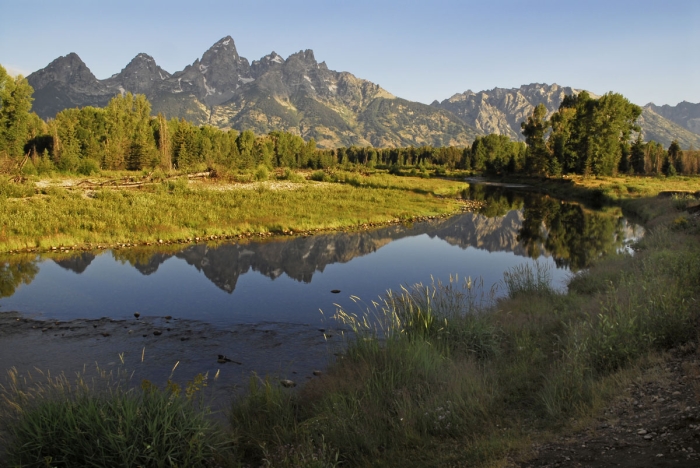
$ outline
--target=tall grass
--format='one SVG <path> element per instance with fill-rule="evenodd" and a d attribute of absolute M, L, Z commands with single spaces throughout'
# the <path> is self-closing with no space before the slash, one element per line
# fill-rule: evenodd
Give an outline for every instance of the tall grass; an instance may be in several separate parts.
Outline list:
<path fill-rule="evenodd" d="M 509 297 L 514 298 L 520 295 L 550 295 L 554 293 L 551 283 L 551 276 L 549 265 L 535 262 L 534 267 L 528 264 L 521 264 L 513 267 L 504 273 L 503 282 Z"/>
<path fill-rule="evenodd" d="M 206 377 L 199 376 L 189 383 L 184 391 L 177 385 L 170 382 L 163 391 L 147 382 L 139 389 L 126 387 L 125 373 L 112 374 L 98 368 L 96 374 L 91 378 L 80 372 L 73 380 L 62 374 L 57 377 L 46 375 L 41 380 L 19 374 L 14 368 L 9 371 L 8 384 L 0 387 L 2 418 L 1 434 L 8 466 L 39 467 L 110 466 L 174 467 L 179 466 L 213 466 L 225 445 L 222 433 L 208 415 L 207 408 L 198 404 L 197 394 L 206 384 Z"/>

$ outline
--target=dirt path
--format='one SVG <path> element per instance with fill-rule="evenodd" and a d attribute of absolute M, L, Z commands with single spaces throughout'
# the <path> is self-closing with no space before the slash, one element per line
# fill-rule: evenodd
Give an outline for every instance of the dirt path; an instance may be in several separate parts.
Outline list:
<path fill-rule="evenodd" d="M 628 387 L 624 395 L 618 397 L 592 427 L 560 438 L 552 443 L 533 446 L 534 458 L 515 464 L 523 468 L 538 467 L 700 467 L 700 350 L 694 344 L 683 349 L 672 350 L 664 365 L 647 370 L 643 376 Z"/>

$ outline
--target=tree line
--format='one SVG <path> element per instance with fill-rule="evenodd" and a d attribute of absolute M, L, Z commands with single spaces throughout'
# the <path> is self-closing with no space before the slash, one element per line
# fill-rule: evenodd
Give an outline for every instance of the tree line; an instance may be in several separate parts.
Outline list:
<path fill-rule="evenodd" d="M 611 176 L 618 174 L 664 174 L 668 176 L 679 174 L 698 174 L 700 169 L 700 153 L 694 150 L 682 151 L 678 143 L 674 140 L 667 150 L 655 141 L 644 142 L 637 121 L 643 110 L 618 93 L 609 93 L 595 100 L 585 91 L 577 95 L 566 96 L 557 110 L 548 120 L 546 107 L 540 103 L 526 121 L 521 124 L 527 147 L 524 170 L 532 174 L 551 176 L 566 174 L 597 175 Z M 636 138 L 631 138 L 636 132 Z"/>
<path fill-rule="evenodd" d="M 257 136 L 251 131 L 222 130 L 208 125 L 197 126 L 183 119 L 167 119 L 161 114 L 151 116 L 151 105 L 144 95 L 123 94 L 113 97 L 105 108 L 88 107 L 63 110 L 47 123 L 31 112 L 32 88 L 22 76 L 12 78 L 0 65 L 0 158 L 1 170 L 19 166 L 26 173 L 41 173 L 56 170 L 88 175 L 101 170 L 177 169 L 187 171 L 216 167 L 242 171 L 252 171 L 258 168 L 299 168 L 320 169 L 351 166 L 382 167 L 398 173 L 404 168 L 462 169 L 499 175 L 518 173 L 553 176 L 564 174 L 611 175 L 618 173 L 651 174 L 696 174 L 700 172 L 700 154 L 696 151 L 683 151 L 675 141 L 667 150 L 654 141 L 644 142 L 635 123 L 642 110 L 619 94 L 609 93 L 595 100 L 585 92 L 565 98 L 558 110 L 549 119 L 544 105 L 538 105 L 521 127 L 526 143 L 512 141 L 506 136 L 493 134 L 477 137 L 470 147 L 435 147 L 379 148 L 356 146 L 318 150 L 313 139 L 306 141 L 300 136 L 289 132 L 276 131 Z"/>

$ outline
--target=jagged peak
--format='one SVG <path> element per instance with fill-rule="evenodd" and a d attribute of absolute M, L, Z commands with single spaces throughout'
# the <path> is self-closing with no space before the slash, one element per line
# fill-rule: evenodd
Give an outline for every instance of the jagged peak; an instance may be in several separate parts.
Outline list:
<path fill-rule="evenodd" d="M 233 38 L 229 35 L 221 39 L 214 44 L 203 54 L 201 62 L 205 63 L 205 64 L 210 62 L 216 58 L 221 54 L 229 54 L 233 55 L 236 60 L 241 59 L 237 51 Z"/>
<path fill-rule="evenodd" d="M 120 73 L 112 76 L 112 78 L 116 78 L 120 76 L 124 77 L 124 76 L 144 70 L 146 70 L 153 75 L 157 75 L 161 80 L 166 79 L 172 75 L 158 66 L 154 58 L 148 54 L 144 53 L 139 53 L 134 57 Z"/>
<path fill-rule="evenodd" d="M 140 61 L 155 62 L 154 58 L 148 54 L 144 53 L 138 53 L 131 62 Z"/>
<path fill-rule="evenodd" d="M 314 63 L 317 64 L 314 54 L 313 50 L 309 49 L 305 49 L 307 50 L 300 50 L 300 51 L 289 56 L 287 60 L 293 59 L 297 59 L 305 61 L 309 61 Z"/>
<path fill-rule="evenodd" d="M 58 57 L 50 63 L 46 67 L 31 74 L 27 77 L 34 86 L 45 80 L 51 81 L 56 80 L 65 82 L 69 81 L 75 77 L 80 80 L 97 81 L 97 79 L 80 57 L 74 51 L 66 55 Z M 40 80 L 36 83 L 34 80 Z"/>
<path fill-rule="evenodd" d="M 282 64 L 285 62 L 284 58 L 274 51 L 272 51 L 272 52 L 264 56 L 259 60 L 254 60 L 253 63 L 255 65 L 263 63 L 275 63 Z"/>
<path fill-rule="evenodd" d="M 70 66 L 74 64 L 86 66 L 82 59 L 78 55 L 76 52 L 71 52 L 65 56 L 61 56 L 52 61 L 46 68 L 52 67 L 63 66 Z"/>

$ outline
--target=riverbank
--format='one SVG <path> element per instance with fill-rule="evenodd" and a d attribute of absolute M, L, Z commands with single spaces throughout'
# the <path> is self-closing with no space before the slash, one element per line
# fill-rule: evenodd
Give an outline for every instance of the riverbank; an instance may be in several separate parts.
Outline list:
<path fill-rule="evenodd" d="M 660 176 L 652 177 L 648 176 L 586 177 L 573 175 L 556 178 L 532 177 L 516 175 L 512 175 L 497 179 L 484 179 L 489 182 L 518 186 L 519 190 L 535 191 L 564 199 L 582 201 L 597 206 L 608 204 L 626 204 L 633 200 L 653 198 L 660 194 L 696 196 L 700 195 L 700 177 L 692 176 L 676 176 L 672 177 Z"/>
<path fill-rule="evenodd" d="M 192 180 L 182 178 L 138 185 L 139 181 L 124 183 L 121 175 L 95 179 L 58 178 L 51 180 L 29 180 L 19 184 L 4 181 L 0 187 L 0 252 L 32 252 L 54 250 L 88 250 L 112 247 L 126 248 L 135 245 L 181 243 L 250 237 L 309 235 L 322 231 L 357 229 L 406 221 L 413 221 L 475 209 L 480 206 L 462 198 L 461 193 L 468 185 L 462 182 L 391 176 L 384 174 L 347 173 L 338 171 L 324 181 L 307 180 L 299 174 L 280 180 L 238 183 L 234 181 L 214 179 Z"/>

